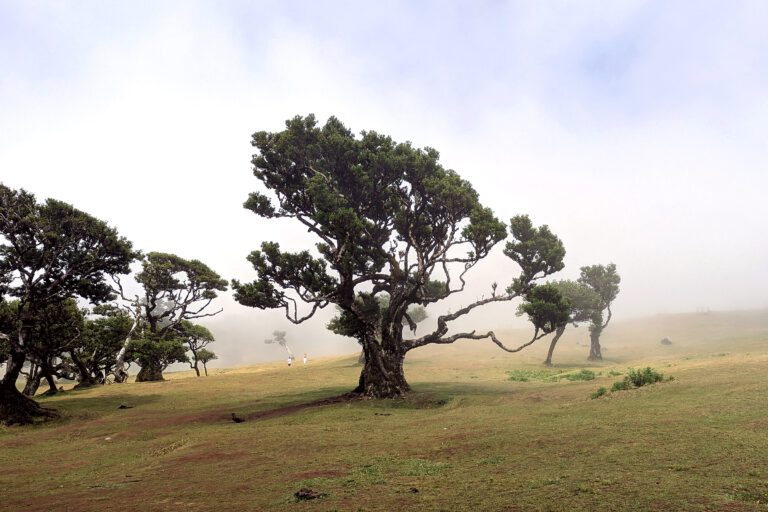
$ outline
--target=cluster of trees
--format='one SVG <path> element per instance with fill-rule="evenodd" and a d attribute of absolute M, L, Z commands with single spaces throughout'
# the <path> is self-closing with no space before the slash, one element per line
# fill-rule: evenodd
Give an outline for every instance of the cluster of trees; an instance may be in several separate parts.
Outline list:
<path fill-rule="evenodd" d="M 594 265 L 581 267 L 581 274 L 577 281 L 561 280 L 545 284 L 539 287 L 539 294 L 548 291 L 553 296 L 559 295 L 563 303 L 563 314 L 558 321 L 544 364 L 551 367 L 553 354 L 558 342 L 569 324 L 576 327 L 581 323 L 588 323 L 590 336 L 590 349 L 588 360 L 602 360 L 600 336 L 612 318 L 611 305 L 619 293 L 620 277 L 614 263 L 606 265 Z M 518 314 L 536 315 L 537 310 L 540 306 L 536 304 L 534 295 L 519 306 Z"/>
<path fill-rule="evenodd" d="M 550 355 L 567 325 L 590 321 L 592 347 L 589 358 L 601 358 L 599 337 L 611 318 L 610 306 L 619 290 L 615 265 L 584 267 L 578 280 L 541 283 L 544 278 L 563 269 L 564 245 L 547 225 L 535 226 L 527 215 L 517 215 L 506 224 L 482 203 L 470 183 L 440 164 L 436 149 L 419 149 L 369 130 L 357 137 L 334 116 L 321 127 L 312 115 L 290 119 L 283 132 L 255 132 L 251 143 L 258 151 L 253 158 L 254 173 L 268 193 L 252 192 L 243 206 L 263 218 L 292 218 L 317 238 L 316 251 L 285 252 L 277 242 L 265 242 L 248 256 L 257 274 L 252 282 L 231 281 L 237 302 L 260 309 L 282 308 L 288 321 L 302 323 L 332 303 L 339 312 L 327 327 L 337 333 L 353 337 L 361 344 L 363 366 L 355 393 L 377 398 L 398 397 L 410 390 L 402 368 L 407 352 L 429 344 L 449 344 L 461 339 L 489 340 L 506 352 L 517 352 L 554 331 Z M 188 361 L 196 371 L 216 356 L 205 347 L 214 340 L 209 331 L 191 320 L 216 314 L 208 308 L 228 283 L 200 261 L 154 252 L 142 255 L 105 223 L 58 200 L 37 203 L 33 195 L 0 185 L 0 333 L 0 362 L 7 361 L 7 371 L 0 384 L 0 421 L 21 423 L 54 414 L 18 392 L 15 382 L 25 368 L 32 389 L 44 377 L 55 393 L 55 377 L 75 378 L 83 386 L 105 381 L 111 374 L 118 383 L 126 380 L 128 363 L 139 364 L 138 381 L 160 380 L 165 369 L 174 362 Z M 503 252 L 509 260 L 505 288 L 492 283 L 487 295 L 436 318 L 436 328 L 417 337 L 417 325 L 427 317 L 425 308 L 465 291 L 467 274 L 505 239 Z M 452 323 L 486 304 L 517 301 L 533 326 L 532 338 L 510 348 L 491 331 L 451 331 Z M 130 297 L 120 281 L 137 259 L 142 269 L 133 277 L 141 291 Z M 282 330 L 266 343 L 277 343 L 290 353 Z M 78 306 L 85 302 L 92 304 L 88 311 Z"/>
<path fill-rule="evenodd" d="M 104 383 L 111 374 L 117 382 L 125 381 L 127 365 L 135 361 L 141 368 L 137 380 L 162 380 L 162 371 L 175 362 L 188 361 L 195 370 L 216 356 L 205 348 L 214 339 L 209 331 L 191 320 L 218 313 L 207 311 L 218 292 L 227 290 L 227 282 L 200 261 L 183 259 L 175 255 L 155 252 L 143 255 L 106 223 L 61 201 L 49 199 L 41 203 L 30 193 L 0 184 L 0 354 L 0 362 L 7 366 L 0 384 L 0 421 L 7 423 L 29 423 L 37 418 L 56 416 L 55 411 L 42 407 L 31 398 L 44 378 L 51 394 L 57 392 L 56 379 L 74 379 L 82 386 Z M 141 292 L 128 299 L 119 277 L 129 274 L 134 261 L 141 261 L 141 270 L 134 277 Z M 16 387 L 22 373 L 27 378 L 23 394 Z"/>

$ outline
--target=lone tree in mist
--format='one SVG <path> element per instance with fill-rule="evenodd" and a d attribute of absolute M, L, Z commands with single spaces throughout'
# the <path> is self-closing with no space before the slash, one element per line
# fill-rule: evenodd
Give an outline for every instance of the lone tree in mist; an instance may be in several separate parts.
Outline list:
<path fill-rule="evenodd" d="M 81 298 L 97 303 L 113 298 L 112 290 L 105 280 L 105 276 L 128 273 L 130 264 L 137 256 L 130 243 L 105 223 L 63 202 L 51 199 L 39 204 L 33 195 L 23 190 L 16 191 L 0 184 L 0 302 L 5 302 L 7 297 L 19 301 L 10 319 L 12 332 L 8 332 L 8 360 L 5 374 L 0 382 L 0 421 L 6 423 L 30 423 L 37 418 L 56 416 L 54 411 L 39 406 L 36 402 L 20 393 L 15 385 L 31 349 L 31 336 L 45 308 L 71 298 Z"/>
<path fill-rule="evenodd" d="M 276 330 L 272 333 L 274 337 L 263 340 L 265 344 L 277 344 L 283 348 L 286 352 L 289 359 L 293 360 L 294 356 L 292 351 L 287 343 L 286 336 L 286 331 Z"/>
<path fill-rule="evenodd" d="M 602 360 L 600 341 L 600 336 L 609 323 L 612 317 L 611 305 L 619 293 L 620 276 L 617 272 L 615 263 L 605 265 L 596 265 L 581 267 L 581 273 L 578 282 L 587 286 L 593 290 L 599 298 L 598 306 L 590 319 L 590 347 L 589 360 Z"/>
<path fill-rule="evenodd" d="M 569 324 L 577 327 L 579 323 L 590 321 L 600 310 L 600 297 L 587 285 L 569 280 L 560 280 L 538 287 L 551 286 L 567 301 L 567 313 L 558 325 L 550 344 L 544 365 L 551 366 L 553 354 L 557 344 Z M 535 305 L 528 300 L 519 307 L 519 314 L 535 311 Z"/>
<path fill-rule="evenodd" d="M 407 313 L 410 306 L 436 303 L 464 290 L 466 273 L 489 254 L 490 250 L 507 236 L 507 227 L 480 203 L 477 192 L 455 172 L 441 167 L 436 149 L 418 149 L 375 132 L 362 132 L 359 139 L 334 116 L 320 127 L 313 115 L 288 120 L 284 132 L 255 132 L 251 143 L 259 151 L 253 158 L 254 174 L 272 194 L 272 199 L 259 191 L 250 195 L 244 206 L 263 218 L 292 218 L 317 238 L 316 251 L 284 252 L 276 242 L 265 242 L 248 256 L 258 276 L 252 283 L 232 282 L 237 302 L 260 309 L 283 308 L 289 321 L 300 324 L 331 303 L 339 307 L 344 330 L 358 340 L 366 356 L 356 392 L 371 397 L 397 397 L 410 390 L 402 369 L 406 352 L 430 344 L 448 344 L 461 339 L 489 339 L 508 353 L 518 351 L 557 327 L 553 321 L 538 326 L 531 340 L 514 350 L 506 347 L 492 331 L 448 333 L 450 323 L 483 305 L 525 297 L 534 289 L 536 280 L 562 269 L 565 251 L 560 240 L 545 226 L 534 227 L 527 215 L 512 218 L 509 228 L 512 237 L 503 252 L 521 268 L 503 293 L 494 286 L 487 296 L 437 318 L 437 329 L 420 337 L 404 338 L 404 323 L 413 329 Z M 379 296 L 386 293 L 390 300 L 385 309 L 380 306 Z M 306 311 L 299 310 L 299 302 L 307 304 Z"/>
<path fill-rule="evenodd" d="M 208 362 L 218 359 L 217 355 L 213 352 L 207 349 L 203 348 L 196 353 L 196 357 L 199 362 L 203 364 L 205 376 L 208 376 L 207 366 Z"/>

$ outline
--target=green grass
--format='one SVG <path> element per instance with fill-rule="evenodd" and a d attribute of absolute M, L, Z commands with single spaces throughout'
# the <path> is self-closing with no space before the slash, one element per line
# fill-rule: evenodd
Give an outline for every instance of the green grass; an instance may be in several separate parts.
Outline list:
<path fill-rule="evenodd" d="M 292 414 L 235 424 L 227 419 L 230 412 L 246 415 L 338 395 L 354 386 L 359 370 L 352 357 L 326 359 L 304 368 L 283 368 L 281 363 L 217 372 L 205 379 L 177 373 L 164 383 L 114 385 L 69 392 L 42 401 L 64 412 L 64 420 L 33 427 L 0 428 L 0 511 L 65 509 L 77 511 L 352 510 L 641 510 L 768 510 L 768 343 L 768 313 L 669 317 L 612 325 L 605 333 L 606 361 L 585 367 L 587 348 L 572 342 L 586 337 L 583 332 L 564 336 L 555 355 L 556 368 L 539 368 L 546 346 L 513 356 L 476 342 L 420 349 L 408 356 L 406 374 L 415 392 L 405 400 L 359 401 L 299 410 Z M 590 393 L 617 380 L 608 371 L 647 367 L 662 368 L 676 380 L 589 400 Z M 304 486 L 326 496 L 298 503 L 293 494 Z M 676 339 L 673 347 L 660 346 L 657 341 L 665 335 Z M 528 381 L 510 381 L 508 371 L 516 371 Z M 120 403 L 135 407 L 118 411 Z"/>

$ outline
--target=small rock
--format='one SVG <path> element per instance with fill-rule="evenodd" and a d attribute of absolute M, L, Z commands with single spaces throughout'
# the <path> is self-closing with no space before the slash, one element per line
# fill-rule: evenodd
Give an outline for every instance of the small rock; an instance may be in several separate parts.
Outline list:
<path fill-rule="evenodd" d="M 419 493 L 419 489 L 415 487 L 411 487 L 409 490 L 410 492 L 415 494 L 418 493 Z"/>
<path fill-rule="evenodd" d="M 125 405 L 126 404 L 122 404 L 117 408 L 120 409 L 129 409 L 133 408 L 133 406 Z"/>
<path fill-rule="evenodd" d="M 316 492 L 308 488 L 302 488 L 293 495 L 299 501 L 305 501 L 322 498 L 326 496 L 326 494 Z"/>

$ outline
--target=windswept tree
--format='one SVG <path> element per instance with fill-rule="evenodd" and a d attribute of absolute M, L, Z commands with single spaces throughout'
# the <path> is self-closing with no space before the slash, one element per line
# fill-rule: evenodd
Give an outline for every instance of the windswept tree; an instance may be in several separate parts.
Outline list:
<path fill-rule="evenodd" d="M 185 321 L 217 315 L 221 309 L 209 313 L 209 307 L 217 296 L 217 291 L 227 291 L 227 281 L 199 260 L 188 260 L 173 254 L 150 252 L 143 259 L 141 272 L 136 275 L 136 280 L 143 288 L 143 293 L 129 300 L 118 280 L 118 285 L 123 299 L 131 304 L 130 309 L 136 317 L 135 325 L 126 339 L 126 349 L 131 352 L 131 358 L 142 367 L 136 378 L 138 382 L 163 380 L 162 371 L 174 362 L 184 362 L 188 360 L 183 336 L 179 335 L 179 326 Z M 118 354 L 116 373 L 122 371 L 125 360 L 123 352 Z"/>
<path fill-rule="evenodd" d="M 589 329 L 590 333 L 590 347 L 589 360 L 602 360 L 600 336 L 609 323 L 612 317 L 611 305 L 619 293 L 620 276 L 617 272 L 615 263 L 605 265 L 596 265 L 581 267 L 581 273 L 578 282 L 590 287 L 599 297 L 599 305 L 592 317 Z"/>
<path fill-rule="evenodd" d="M 265 242 L 248 257 L 258 276 L 250 283 L 233 282 L 236 300 L 245 305 L 263 309 L 282 308 L 290 322 L 301 323 L 329 304 L 338 305 L 345 330 L 360 342 L 366 357 L 356 392 L 371 397 L 398 397 L 410 390 L 402 369 L 406 352 L 430 344 L 447 344 L 462 339 L 489 339 L 508 353 L 520 350 L 546 334 L 538 327 L 531 340 L 516 348 L 507 348 L 491 331 L 450 333 L 450 323 L 487 304 L 510 301 L 529 294 L 536 280 L 562 269 L 565 250 L 560 240 L 545 226 L 535 228 L 527 216 L 513 217 L 509 227 L 512 237 L 504 251 L 521 269 L 503 293 L 493 287 L 489 295 L 438 317 L 436 329 L 420 337 L 405 338 L 402 333 L 409 308 L 416 303 L 425 307 L 464 290 L 466 274 L 508 235 L 506 225 L 480 203 L 476 190 L 455 172 L 441 167 L 436 149 L 418 149 L 375 132 L 364 132 L 358 138 L 333 116 L 321 127 L 312 115 L 288 120 L 284 132 L 255 132 L 252 142 L 259 152 L 253 157 L 254 174 L 272 194 L 252 193 L 243 206 L 264 218 L 292 218 L 317 238 L 316 251 L 287 252 L 274 242 Z M 380 308 L 379 295 L 386 293 L 390 299 L 386 308 Z"/>
<path fill-rule="evenodd" d="M 191 355 L 188 361 L 192 369 L 194 369 L 198 377 L 200 376 L 199 363 L 201 362 L 200 355 L 201 351 L 206 350 L 207 353 L 212 353 L 205 348 L 216 339 L 208 328 L 185 320 L 177 328 L 178 334 L 185 344 Z"/>
<path fill-rule="evenodd" d="M 205 375 L 208 376 L 207 365 L 210 361 L 218 359 L 217 355 L 213 352 L 207 349 L 203 348 L 198 351 L 196 355 L 199 362 L 203 364 Z"/>
<path fill-rule="evenodd" d="M 9 358 L 5 374 L 0 383 L 0 421 L 8 424 L 33 422 L 35 418 L 56 416 L 54 411 L 41 407 L 33 400 L 22 395 L 15 385 L 29 353 L 30 336 L 42 310 L 49 306 L 70 298 L 79 297 L 97 303 L 112 299 L 112 290 L 105 280 L 106 275 L 128 274 L 130 264 L 137 256 L 130 243 L 105 223 L 63 202 L 51 199 L 39 204 L 33 195 L 23 190 L 16 191 L 0 184 L 0 281 L 1 295 L 17 299 L 18 303 L 13 320 L 14 333 L 9 333 Z"/>
<path fill-rule="evenodd" d="M 551 366 L 553 354 L 557 344 L 569 324 L 577 327 L 579 323 L 591 321 L 596 313 L 599 312 L 600 298 L 588 285 L 569 280 L 559 280 L 542 286 L 550 286 L 556 289 L 567 302 L 567 314 L 558 325 L 550 344 L 544 365 Z M 527 300 L 518 310 L 523 313 L 527 312 L 526 307 L 532 307 Z"/>

